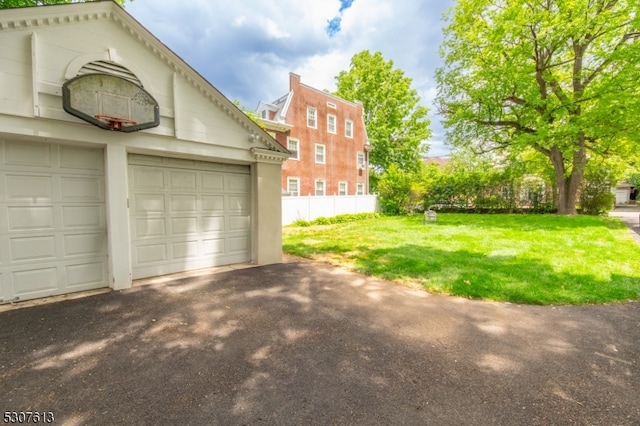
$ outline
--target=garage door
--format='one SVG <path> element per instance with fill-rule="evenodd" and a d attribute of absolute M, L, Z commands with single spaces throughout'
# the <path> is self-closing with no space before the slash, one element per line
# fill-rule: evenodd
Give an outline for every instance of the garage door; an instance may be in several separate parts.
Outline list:
<path fill-rule="evenodd" d="M 130 222 L 132 241 L 132 272 L 135 279 L 195 269 L 250 261 L 250 198 L 250 167 L 131 154 L 129 158 L 129 180 Z"/>
<path fill-rule="evenodd" d="M 107 261 L 104 188 L 104 163 L 102 150 L 60 145 L 5 141 L 0 141 L 0 300 L 4 302 L 41 297 L 103 287 L 107 286 Z"/>

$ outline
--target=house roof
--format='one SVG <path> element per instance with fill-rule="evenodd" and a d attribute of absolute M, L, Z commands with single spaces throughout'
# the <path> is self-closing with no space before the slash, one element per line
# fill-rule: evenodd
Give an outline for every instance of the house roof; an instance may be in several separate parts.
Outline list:
<path fill-rule="evenodd" d="M 260 121 L 267 129 L 285 132 L 292 129 L 293 125 L 286 122 L 286 116 L 293 96 L 293 92 L 289 92 L 272 102 L 268 102 L 260 101 L 255 111 L 261 116 Z M 263 113 L 267 111 L 267 115 Z"/>
<path fill-rule="evenodd" d="M 64 25 L 75 22 L 85 22 L 105 20 L 109 20 L 120 26 L 129 34 L 136 39 L 175 72 L 182 77 L 205 97 L 252 135 L 253 140 L 264 145 L 267 149 L 284 153 L 289 153 L 287 149 L 278 142 L 256 123 L 252 120 L 200 74 L 116 3 L 110 0 L 101 1 L 14 8 L 0 10 L 0 32 L 50 26 Z"/>

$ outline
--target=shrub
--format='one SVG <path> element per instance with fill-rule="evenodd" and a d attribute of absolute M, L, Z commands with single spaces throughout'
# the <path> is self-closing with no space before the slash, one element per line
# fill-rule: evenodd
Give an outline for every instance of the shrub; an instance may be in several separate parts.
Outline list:
<path fill-rule="evenodd" d="M 381 216 L 379 213 L 374 212 L 372 213 L 365 213 L 345 214 L 339 215 L 332 217 L 319 217 L 313 220 L 309 221 L 304 220 L 300 219 L 292 223 L 291 226 L 298 227 L 306 227 L 316 225 L 327 225 L 357 221 L 378 218 Z"/>
<path fill-rule="evenodd" d="M 414 213 L 422 209 L 425 190 L 422 182 L 418 173 L 407 172 L 400 170 L 394 163 L 381 177 L 378 183 L 378 189 L 379 198 L 382 209 L 385 214 L 393 215 Z"/>

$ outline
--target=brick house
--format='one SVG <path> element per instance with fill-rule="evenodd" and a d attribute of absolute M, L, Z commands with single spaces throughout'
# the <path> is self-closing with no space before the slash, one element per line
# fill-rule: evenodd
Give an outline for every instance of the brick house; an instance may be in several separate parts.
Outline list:
<path fill-rule="evenodd" d="M 292 152 L 290 159 L 283 164 L 282 175 L 282 189 L 283 195 L 295 196 L 306 195 L 322 196 L 327 195 L 368 195 L 368 153 L 370 149 L 363 118 L 363 104 L 358 102 L 353 103 L 301 83 L 298 75 L 290 73 L 290 92 L 271 103 L 261 101 L 256 110 L 260 117 L 260 122 L 273 137 Z"/>

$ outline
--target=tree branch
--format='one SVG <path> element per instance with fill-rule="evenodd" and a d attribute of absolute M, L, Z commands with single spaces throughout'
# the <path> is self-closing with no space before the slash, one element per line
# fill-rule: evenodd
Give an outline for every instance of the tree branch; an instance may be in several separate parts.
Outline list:
<path fill-rule="evenodd" d="M 509 127 L 513 128 L 518 131 L 529 134 L 537 134 L 537 130 L 523 126 L 519 123 L 514 121 L 502 120 L 476 120 L 477 125 L 478 124 L 495 127 Z"/>

